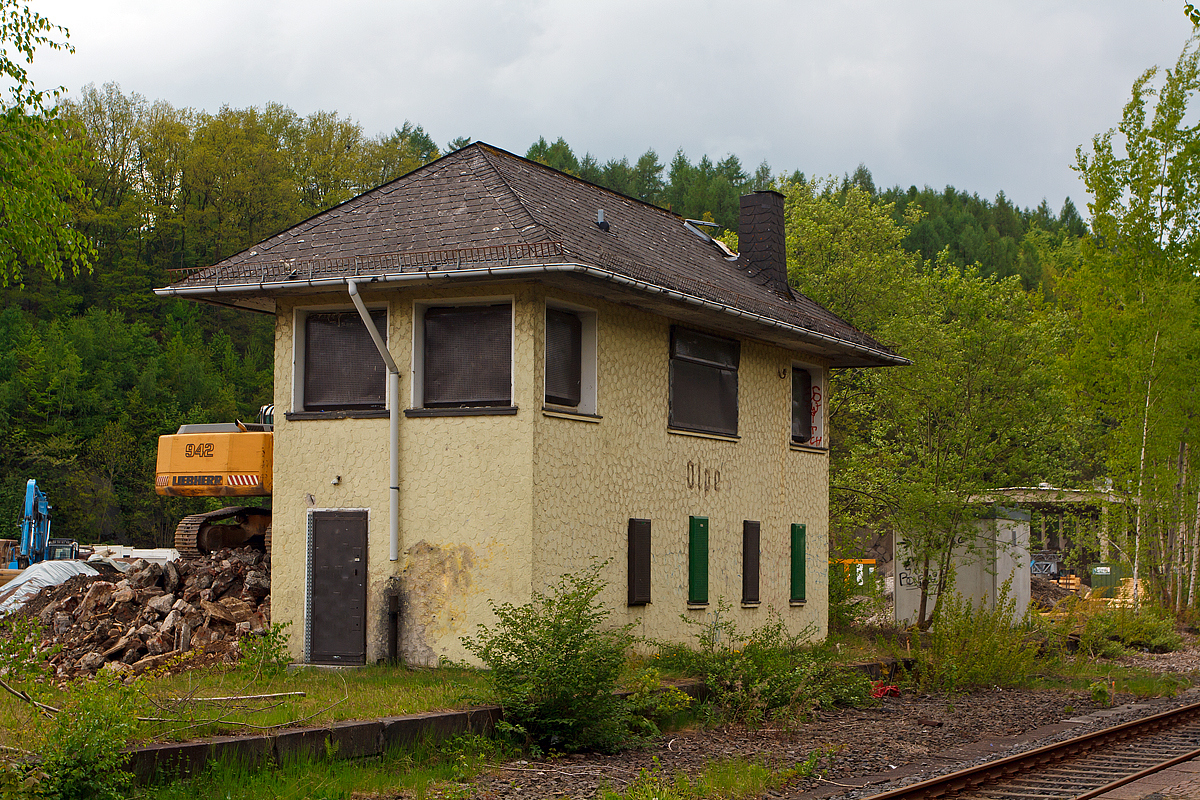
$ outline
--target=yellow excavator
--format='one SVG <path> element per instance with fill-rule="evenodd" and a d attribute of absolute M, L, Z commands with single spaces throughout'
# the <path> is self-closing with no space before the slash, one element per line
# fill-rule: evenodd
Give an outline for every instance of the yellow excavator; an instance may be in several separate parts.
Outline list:
<path fill-rule="evenodd" d="M 272 491 L 273 405 L 262 406 L 257 423 L 185 424 L 174 434 L 159 437 L 155 489 L 159 495 L 190 497 L 269 497 Z M 258 507 L 232 506 L 215 511 L 187 516 L 178 525 L 175 534 L 175 547 L 183 557 L 195 557 L 224 548 L 248 546 L 270 553 L 271 535 L 271 509 Z"/>

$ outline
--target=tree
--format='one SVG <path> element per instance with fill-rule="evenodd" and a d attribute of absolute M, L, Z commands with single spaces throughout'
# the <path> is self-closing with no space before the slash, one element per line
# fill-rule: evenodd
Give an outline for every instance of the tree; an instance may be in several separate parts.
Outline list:
<path fill-rule="evenodd" d="M 945 589 L 955 545 L 975 514 L 973 499 L 986 489 L 1050 472 L 1061 461 L 1061 403 L 1054 403 L 1050 368 L 1056 349 L 1051 321 L 1014 279 L 986 278 L 974 268 L 961 269 L 946 257 L 930 263 L 902 247 L 907 228 L 894 222 L 891 204 L 878 204 L 862 186 L 818 182 L 787 185 L 786 201 L 789 280 L 805 294 L 913 360 L 913 365 L 891 369 L 838 371 L 831 377 L 831 515 L 834 529 L 850 529 L 861 524 L 890 527 L 912 561 L 923 590 L 919 623 L 926 624 L 937 611 L 927 601 Z M 920 222 L 920 210 L 911 208 L 906 223 Z"/>
<path fill-rule="evenodd" d="M 60 136 L 64 128 L 49 103 L 58 97 L 59 89 L 48 92 L 36 89 L 24 66 L 31 63 L 37 46 L 70 51 L 67 29 L 54 24 L 18 0 L 0 0 L 0 73 L 9 81 L 8 95 L 0 107 L 0 284 L 21 283 L 25 270 L 32 267 L 59 278 L 66 268 L 75 273 L 89 265 L 93 250 L 83 234 L 71 226 L 71 202 L 82 200 L 84 189 L 69 167 L 77 152 Z"/>
<path fill-rule="evenodd" d="M 1200 252 L 1200 126 L 1189 122 L 1187 104 L 1200 87 L 1200 44 L 1192 38 L 1171 70 L 1148 69 L 1135 83 L 1118 127 L 1093 137 L 1090 153 L 1079 147 L 1075 164 L 1091 197 L 1092 235 L 1084 240 L 1079 265 L 1062 280 L 1062 295 L 1077 327 L 1068 366 L 1076 401 L 1103 426 L 1107 469 L 1118 491 L 1128 497 L 1133 508 L 1131 530 L 1115 532 L 1114 545 L 1133 566 L 1136 576 L 1150 578 L 1165 599 L 1180 600 L 1183 566 L 1177 557 L 1182 540 L 1199 532 L 1184 522 L 1182 496 L 1195 489 L 1196 477 L 1185 456 L 1200 443 L 1200 408 L 1195 400 L 1194 377 L 1200 354 L 1200 296 L 1195 269 Z"/>

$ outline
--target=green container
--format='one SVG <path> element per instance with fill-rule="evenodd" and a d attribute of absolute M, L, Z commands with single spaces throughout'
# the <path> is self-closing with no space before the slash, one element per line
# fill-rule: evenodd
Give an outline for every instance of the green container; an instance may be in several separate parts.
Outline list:
<path fill-rule="evenodd" d="M 1129 576 L 1130 571 L 1126 565 L 1118 563 L 1097 563 L 1089 565 L 1089 573 L 1091 577 L 1092 597 L 1113 597 L 1118 594 L 1125 578 Z"/>

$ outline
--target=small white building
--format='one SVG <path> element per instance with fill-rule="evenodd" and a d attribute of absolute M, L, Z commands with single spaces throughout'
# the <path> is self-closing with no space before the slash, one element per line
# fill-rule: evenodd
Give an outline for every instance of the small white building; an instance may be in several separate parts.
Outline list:
<path fill-rule="evenodd" d="M 954 571 L 954 591 L 978 604 L 981 600 L 987 609 L 993 609 L 1002 596 L 1005 582 L 1010 580 L 1009 595 L 1016 600 L 1015 612 L 1019 617 L 1027 611 L 1031 593 L 1029 540 L 1030 534 L 1030 514 L 1026 511 L 996 506 L 974 524 L 974 538 L 963 537 L 955 549 L 952 564 Z M 897 538 L 894 593 L 895 617 L 898 623 L 914 624 L 917 620 L 921 595 L 919 567 L 905 551 L 903 538 Z M 939 575 L 930 577 L 930 594 L 927 604 L 928 611 L 934 608 Z"/>

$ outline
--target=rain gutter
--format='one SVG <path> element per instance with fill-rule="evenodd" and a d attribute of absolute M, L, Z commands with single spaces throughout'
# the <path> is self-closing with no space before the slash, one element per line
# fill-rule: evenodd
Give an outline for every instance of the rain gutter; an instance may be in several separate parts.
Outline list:
<path fill-rule="evenodd" d="M 859 344 L 724 304 L 628 277 L 611 271 L 580 263 L 560 263 L 554 264 L 489 267 L 383 274 L 369 277 L 303 278 L 196 287 L 171 286 L 153 289 L 156 295 L 200 298 L 218 295 L 259 293 L 303 287 L 320 288 L 333 288 L 362 283 L 395 283 L 410 284 L 438 280 L 489 277 L 523 277 L 552 273 L 571 273 L 585 275 L 650 294 L 656 294 L 693 306 L 745 319 L 754 323 L 787 331 L 811 343 L 847 350 L 892 365 L 909 365 L 911 361 L 895 354 Z"/>

